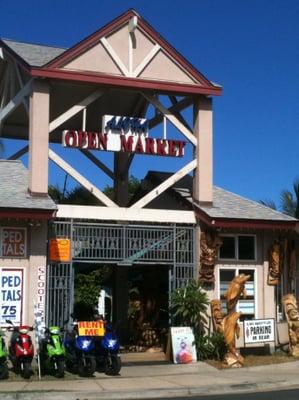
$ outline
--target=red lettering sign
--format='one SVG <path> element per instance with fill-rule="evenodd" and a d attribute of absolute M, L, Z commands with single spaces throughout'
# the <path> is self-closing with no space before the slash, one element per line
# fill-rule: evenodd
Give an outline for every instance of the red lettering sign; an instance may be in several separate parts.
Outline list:
<path fill-rule="evenodd" d="M 1 236 L 2 238 L 2 243 L 0 255 L 3 257 L 16 258 L 26 258 L 26 228 L 9 228 L 3 227 Z"/>

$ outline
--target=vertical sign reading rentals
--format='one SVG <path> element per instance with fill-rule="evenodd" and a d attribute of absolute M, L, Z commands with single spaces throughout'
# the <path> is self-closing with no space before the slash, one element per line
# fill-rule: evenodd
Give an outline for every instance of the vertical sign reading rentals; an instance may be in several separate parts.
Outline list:
<path fill-rule="evenodd" d="M 23 288 L 24 284 L 23 279 L 23 269 L 3 268 L 0 271 L 0 280 L 1 284 L 0 295 L 0 324 L 5 325 L 7 319 L 11 320 L 14 324 L 18 325 L 22 324 L 22 317 L 23 295 Z"/>

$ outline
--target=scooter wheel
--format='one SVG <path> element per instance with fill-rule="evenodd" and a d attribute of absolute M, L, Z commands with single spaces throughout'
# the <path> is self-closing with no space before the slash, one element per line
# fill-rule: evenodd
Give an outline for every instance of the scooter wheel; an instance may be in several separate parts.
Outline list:
<path fill-rule="evenodd" d="M 0 377 L 1 381 L 3 379 L 7 379 L 8 377 L 8 368 L 6 364 L 0 364 Z"/>
<path fill-rule="evenodd" d="M 65 364 L 63 360 L 60 360 L 56 362 L 57 364 L 57 366 L 55 370 L 54 375 L 57 378 L 63 378 L 64 376 L 65 368 Z"/>
<path fill-rule="evenodd" d="M 94 358 L 86 358 L 84 362 L 84 360 L 80 360 L 78 363 L 78 372 L 79 376 L 84 377 L 89 377 L 93 375 L 96 369 L 96 362 Z"/>
<path fill-rule="evenodd" d="M 31 367 L 31 363 L 29 362 L 24 362 L 23 365 L 23 370 L 21 367 L 21 376 L 25 379 L 29 379 L 31 376 L 32 372 Z"/>
<path fill-rule="evenodd" d="M 121 359 L 118 355 L 114 354 L 110 354 L 105 358 L 104 371 L 106 375 L 114 376 L 119 374 L 121 367 Z"/>

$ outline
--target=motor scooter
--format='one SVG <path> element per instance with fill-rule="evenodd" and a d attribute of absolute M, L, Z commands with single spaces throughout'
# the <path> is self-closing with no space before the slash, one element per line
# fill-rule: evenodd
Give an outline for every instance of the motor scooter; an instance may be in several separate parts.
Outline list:
<path fill-rule="evenodd" d="M 80 336 L 78 333 L 78 326 L 77 322 L 73 322 L 73 331 L 67 332 L 64 341 L 65 351 L 65 357 L 66 365 L 67 369 L 74 373 L 78 373 L 81 377 L 88 377 L 93 375 L 96 369 L 96 362 L 94 352 L 95 347 L 94 342 L 94 338 L 90 336 Z"/>
<path fill-rule="evenodd" d="M 41 369 L 42 373 L 49 373 L 53 375 L 58 378 L 64 377 L 65 367 L 65 348 L 61 336 L 61 329 L 57 326 L 51 326 L 45 329 L 45 336 L 40 342 L 40 357 Z"/>
<path fill-rule="evenodd" d="M 9 319 L 5 321 L 12 327 L 8 329 L 13 331 L 10 342 L 9 349 L 9 357 L 16 373 L 20 373 L 23 378 L 29 379 L 33 372 L 31 366 L 32 361 L 34 353 L 34 349 L 31 337 L 28 333 L 33 330 L 33 327 L 26 325 L 15 326 Z"/>
<path fill-rule="evenodd" d="M 119 340 L 111 324 L 106 322 L 105 325 L 105 333 L 103 337 L 99 337 L 95 339 L 95 352 L 97 367 L 98 369 L 103 370 L 106 375 L 118 375 L 121 369 L 121 359 L 119 355 Z"/>
<path fill-rule="evenodd" d="M 8 374 L 7 355 L 8 355 L 7 350 L 5 343 L 5 334 L 3 330 L 1 328 L 0 330 L 0 379 L 6 379 L 8 378 Z"/>

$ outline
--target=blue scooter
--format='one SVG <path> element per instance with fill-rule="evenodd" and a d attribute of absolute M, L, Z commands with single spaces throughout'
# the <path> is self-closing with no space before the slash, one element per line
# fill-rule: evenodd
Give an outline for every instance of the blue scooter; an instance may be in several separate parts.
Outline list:
<path fill-rule="evenodd" d="M 94 353 L 95 347 L 94 338 L 89 336 L 79 336 L 78 331 L 77 323 L 73 322 L 73 331 L 67 333 L 65 337 L 64 344 L 66 350 L 65 359 L 67 369 L 74 373 L 78 373 L 81 377 L 89 377 L 93 375 L 96 369 L 96 361 Z"/>
<path fill-rule="evenodd" d="M 104 370 L 105 375 L 118 375 L 121 369 L 121 359 L 119 355 L 119 340 L 117 336 L 110 323 L 105 323 L 105 332 L 104 336 L 95 339 L 95 352 L 97 367 L 100 370 Z"/>

